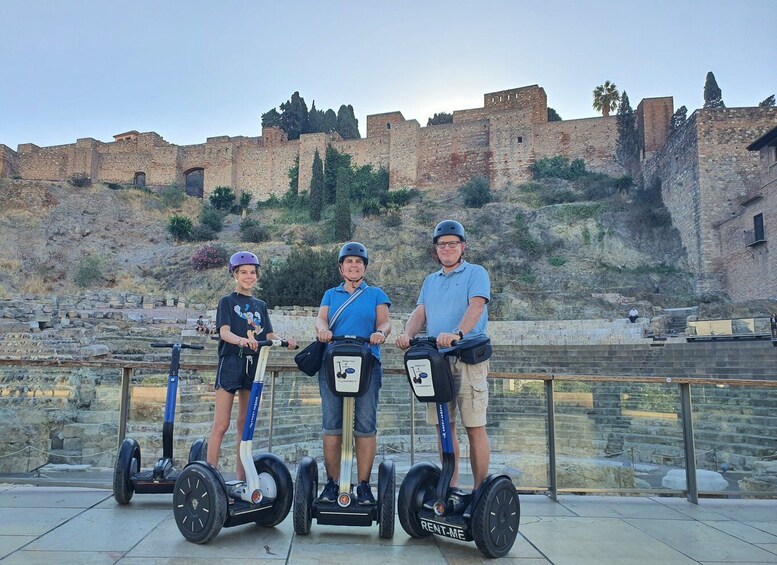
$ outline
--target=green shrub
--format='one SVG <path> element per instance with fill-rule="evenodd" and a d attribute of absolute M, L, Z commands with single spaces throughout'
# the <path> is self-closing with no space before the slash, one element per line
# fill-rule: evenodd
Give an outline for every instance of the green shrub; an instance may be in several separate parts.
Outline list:
<path fill-rule="evenodd" d="M 177 241 L 184 241 L 190 239 L 191 233 L 193 228 L 193 224 L 191 219 L 185 216 L 179 215 L 174 215 L 169 218 L 167 227 L 169 234 L 170 232 Z"/>
<path fill-rule="evenodd" d="M 556 267 L 560 267 L 567 263 L 567 259 L 564 258 L 559 256 L 553 255 L 555 256 L 550 256 L 548 259 L 548 263 L 552 266 Z"/>
<path fill-rule="evenodd" d="M 181 186 L 175 185 L 169 185 L 162 189 L 159 194 L 161 202 L 165 208 L 172 209 L 179 209 L 183 204 L 187 196 L 185 190 Z"/>
<path fill-rule="evenodd" d="M 616 189 L 616 182 L 612 177 L 599 173 L 588 173 L 582 178 L 578 180 L 576 184 L 582 191 L 586 199 L 591 200 L 597 200 L 607 198 L 613 195 Z"/>
<path fill-rule="evenodd" d="M 591 241 L 591 234 L 589 229 L 587 225 L 584 227 L 582 232 L 583 242 L 586 245 L 590 245 Z"/>
<path fill-rule="evenodd" d="M 579 178 L 586 174 L 585 165 L 583 159 L 575 159 L 570 163 L 568 158 L 563 156 L 551 157 L 538 159 L 529 167 L 534 179 L 549 178 L 559 178 L 569 180 L 574 180 Z"/>
<path fill-rule="evenodd" d="M 208 227 L 217 233 L 222 231 L 224 220 L 224 213 L 209 206 L 203 206 L 199 217 L 201 224 Z"/>
<path fill-rule="evenodd" d="M 362 213 L 365 217 L 372 216 L 379 216 L 381 212 L 381 206 L 379 201 L 374 199 L 366 201 L 362 204 Z"/>
<path fill-rule="evenodd" d="M 209 244 L 202 247 L 195 252 L 191 258 L 194 269 L 199 271 L 204 270 L 226 266 L 228 259 L 228 255 L 226 250 L 222 245 L 216 244 Z"/>
<path fill-rule="evenodd" d="M 229 211 L 235 206 L 236 197 L 232 188 L 224 186 L 217 186 L 209 197 L 210 204 L 215 208 L 220 210 Z"/>
<path fill-rule="evenodd" d="M 555 209 L 555 218 L 561 223 L 567 224 L 588 219 L 600 219 L 604 207 L 600 204 L 566 204 Z"/>
<path fill-rule="evenodd" d="M 92 184 L 91 179 L 86 173 L 76 173 L 71 175 L 68 181 L 72 186 L 81 188 L 90 186 Z"/>
<path fill-rule="evenodd" d="M 386 227 L 399 227 L 402 223 L 401 213 L 398 209 L 390 208 L 382 219 L 381 223 Z"/>
<path fill-rule="evenodd" d="M 464 206 L 472 208 L 480 208 L 484 205 L 492 200 L 491 191 L 487 180 L 483 177 L 478 176 L 471 179 L 459 188 L 459 193 L 463 196 Z"/>
<path fill-rule="evenodd" d="M 513 223 L 515 229 L 515 233 L 513 239 L 515 246 L 529 258 L 536 258 L 542 254 L 542 247 L 541 243 L 530 235 L 528 223 L 526 217 L 522 212 L 518 212 Z"/>
<path fill-rule="evenodd" d="M 341 281 L 337 266 L 338 251 L 315 251 L 307 247 L 300 247 L 293 250 L 285 260 L 267 264 L 260 280 L 261 296 L 267 303 L 269 307 L 297 305 L 302 306 L 316 306 L 320 304 L 321 298 L 327 289 L 338 285 Z"/>
<path fill-rule="evenodd" d="M 90 286 L 102 279 L 101 260 L 96 256 L 90 255 L 81 259 L 78 265 L 74 279 L 75 283 L 80 287 L 85 288 Z"/>
<path fill-rule="evenodd" d="M 252 198 L 252 194 L 246 191 L 242 192 L 240 197 L 239 206 L 241 210 L 246 210 L 249 206 Z"/>
<path fill-rule="evenodd" d="M 241 239 L 244 241 L 257 243 L 269 240 L 269 232 L 257 220 L 250 218 L 246 218 L 240 224 L 240 228 Z"/>
<path fill-rule="evenodd" d="M 386 196 L 386 205 L 406 206 L 415 198 L 419 197 L 421 194 L 419 190 L 414 188 L 408 189 L 402 188 L 404 189 L 399 189 L 388 192 Z"/>
<path fill-rule="evenodd" d="M 196 226 L 191 230 L 190 236 L 190 240 L 195 241 L 210 241 L 218 239 L 218 236 L 215 230 L 213 230 L 210 226 L 203 224 Z"/>
<path fill-rule="evenodd" d="M 107 183 L 106 184 L 107 188 L 111 189 L 112 190 L 120 190 L 124 188 L 121 184 L 113 182 L 109 182 Z"/>

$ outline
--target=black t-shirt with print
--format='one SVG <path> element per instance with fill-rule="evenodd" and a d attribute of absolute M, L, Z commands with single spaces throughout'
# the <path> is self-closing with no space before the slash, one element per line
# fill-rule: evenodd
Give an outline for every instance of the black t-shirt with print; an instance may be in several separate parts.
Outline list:
<path fill-rule="evenodd" d="M 231 332 L 241 337 L 248 337 L 248 332 L 253 331 L 253 338 L 260 341 L 266 339 L 266 335 L 273 332 L 272 326 L 269 317 L 266 303 L 261 300 L 234 292 L 220 299 L 216 316 L 216 322 L 217 332 L 224 325 L 228 325 Z M 241 349 L 236 345 L 220 340 L 218 348 L 219 356 L 238 355 Z M 247 349 L 243 353 L 256 354 L 251 349 Z"/>

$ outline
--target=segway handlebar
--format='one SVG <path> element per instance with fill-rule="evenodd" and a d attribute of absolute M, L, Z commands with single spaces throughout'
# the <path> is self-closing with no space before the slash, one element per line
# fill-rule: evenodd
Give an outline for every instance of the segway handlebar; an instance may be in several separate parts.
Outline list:
<path fill-rule="evenodd" d="M 259 348 L 264 347 L 274 347 L 272 346 L 279 347 L 277 346 L 284 347 L 288 347 L 289 343 L 287 340 L 263 340 L 257 342 Z M 300 347 L 297 345 L 293 349 L 297 349 Z"/>
<path fill-rule="evenodd" d="M 339 335 L 332 337 L 331 341 L 335 341 L 347 339 L 355 340 L 367 344 L 371 343 L 370 342 L 369 338 L 359 336 L 351 335 Z"/>
<path fill-rule="evenodd" d="M 204 349 L 204 345 L 196 345 L 181 343 L 152 343 L 150 347 L 163 348 L 168 348 L 179 347 L 182 349 L 195 349 L 200 350 Z"/>
<path fill-rule="evenodd" d="M 432 336 L 425 336 L 423 337 L 415 337 L 410 339 L 410 346 L 421 344 L 429 344 L 437 347 L 437 338 Z M 458 340 L 452 340 L 451 347 L 455 346 L 458 342 Z"/>

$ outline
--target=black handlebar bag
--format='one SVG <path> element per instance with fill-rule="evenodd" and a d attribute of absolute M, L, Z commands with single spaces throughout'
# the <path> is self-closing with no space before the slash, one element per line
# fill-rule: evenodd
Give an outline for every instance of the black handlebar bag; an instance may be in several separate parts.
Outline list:
<path fill-rule="evenodd" d="M 343 397 L 357 397 L 363 395 L 368 389 L 370 384 L 373 356 L 368 345 L 358 340 L 345 339 L 334 342 L 325 353 L 323 362 L 326 369 L 326 378 L 328 387 L 335 395 Z"/>
<path fill-rule="evenodd" d="M 484 336 L 477 338 L 459 340 L 452 350 L 450 350 L 446 355 L 454 355 L 462 362 L 468 364 L 477 364 L 487 360 L 492 356 L 492 347 L 490 342 L 490 338 Z"/>
<path fill-rule="evenodd" d="M 455 396 L 455 388 L 449 362 L 432 344 L 420 343 L 408 349 L 404 356 L 404 361 L 407 377 L 412 390 L 417 399 L 422 402 L 438 402 L 445 403 L 451 401 Z"/>

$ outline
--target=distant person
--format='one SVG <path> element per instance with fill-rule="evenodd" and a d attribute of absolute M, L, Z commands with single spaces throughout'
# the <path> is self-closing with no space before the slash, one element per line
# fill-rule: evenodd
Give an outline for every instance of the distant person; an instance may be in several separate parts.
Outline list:
<path fill-rule="evenodd" d="M 772 338 L 773 340 L 777 340 L 777 315 L 772 315 L 770 318 L 770 326 Z"/>
<path fill-rule="evenodd" d="M 197 333 L 205 334 L 209 333 L 208 329 L 205 323 L 204 319 L 202 315 L 200 315 L 197 320 L 196 323 L 196 329 Z"/>
<path fill-rule="evenodd" d="M 631 323 L 635 323 L 636 321 L 639 317 L 639 313 L 636 307 L 633 307 L 629 312 L 628 316 L 629 320 Z"/>
<path fill-rule="evenodd" d="M 230 425 L 231 415 L 235 394 L 239 396 L 239 409 L 237 419 L 237 433 L 241 434 L 246 416 L 253 380 L 257 369 L 258 341 L 280 339 L 273 331 L 265 302 L 252 296 L 252 292 L 258 278 L 260 263 L 256 254 L 244 251 L 233 254 L 230 259 L 229 270 L 236 284 L 235 291 L 220 300 L 216 316 L 216 324 L 220 338 L 218 345 L 218 365 L 215 386 L 215 407 L 213 427 L 208 441 L 207 460 L 214 468 L 218 466 L 222 441 Z M 245 481 L 245 471 L 240 460 L 238 441 L 237 480 Z M 287 337 L 289 350 L 296 347 L 296 340 Z"/>

